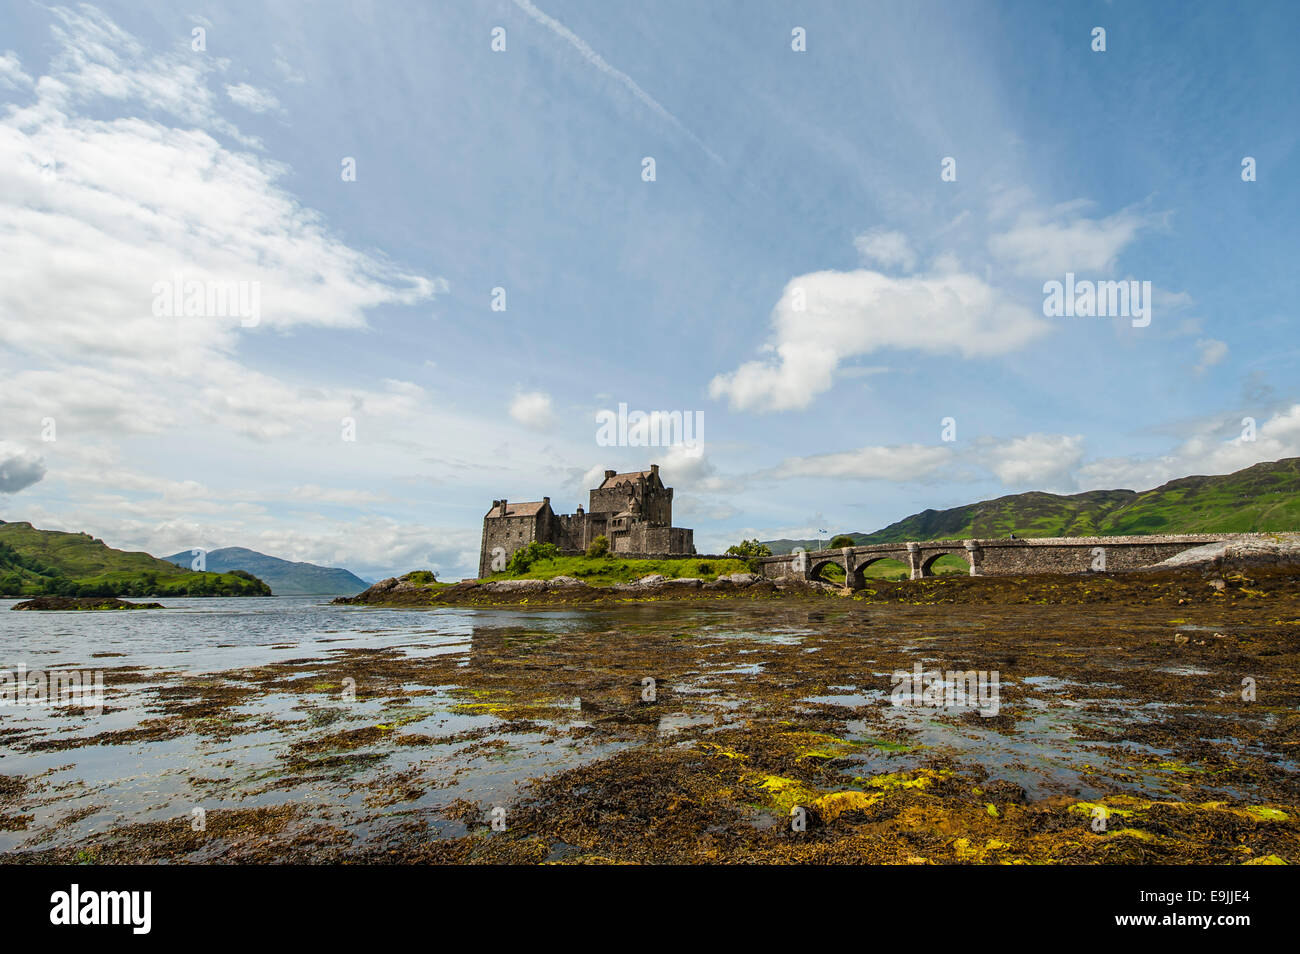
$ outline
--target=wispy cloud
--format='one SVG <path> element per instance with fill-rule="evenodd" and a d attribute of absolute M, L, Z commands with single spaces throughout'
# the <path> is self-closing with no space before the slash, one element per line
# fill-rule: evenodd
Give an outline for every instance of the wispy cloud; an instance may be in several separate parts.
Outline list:
<path fill-rule="evenodd" d="M 7 51 L 0 55 L 0 88 L 6 87 L 15 89 L 29 87 L 34 84 L 32 78 L 22 70 L 20 61 L 13 51 Z"/>
<path fill-rule="evenodd" d="M 616 81 L 631 93 L 640 102 L 681 132 L 706 153 L 712 160 L 720 165 L 724 164 L 722 158 L 710 148 L 695 134 L 628 75 L 611 65 L 584 40 L 563 24 L 543 11 L 527 0 L 514 0 L 515 5 L 535 21 L 544 26 L 568 42 L 582 55 L 585 60 L 605 75 Z"/>
<path fill-rule="evenodd" d="M 235 103 L 255 113 L 263 113 L 278 109 L 280 104 L 274 95 L 264 90 L 259 89 L 246 83 L 231 85 L 226 85 L 225 90 L 230 99 Z"/>
<path fill-rule="evenodd" d="M 1206 338 L 1196 340 L 1196 346 L 1200 353 L 1199 360 L 1193 369 L 1196 374 L 1201 374 L 1210 368 L 1222 362 L 1227 356 L 1229 352 L 1229 346 L 1221 340 Z"/>

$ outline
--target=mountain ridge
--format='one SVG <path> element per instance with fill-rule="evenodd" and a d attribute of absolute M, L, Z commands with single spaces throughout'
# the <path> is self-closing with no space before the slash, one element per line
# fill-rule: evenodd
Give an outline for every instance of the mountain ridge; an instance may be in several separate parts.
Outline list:
<path fill-rule="evenodd" d="M 204 551 L 208 570 L 220 572 L 245 571 L 267 582 L 278 596 L 352 596 L 364 590 L 370 585 L 348 570 L 300 561 L 289 561 L 243 547 L 226 547 Z M 161 559 L 184 568 L 192 565 L 192 551 L 187 550 Z"/>
<path fill-rule="evenodd" d="M 872 533 L 847 533 L 858 545 L 941 539 L 1005 537 L 1012 532 L 1021 537 L 1072 536 L 1209 532 L 1282 531 L 1300 529 L 1300 458 L 1285 458 L 1270 462 L 1263 462 L 1226 475 L 1195 475 L 1173 479 L 1149 491 L 1099 490 L 1063 495 L 1034 490 L 941 510 L 928 509 L 908 516 Z M 810 550 L 825 545 L 825 541 L 784 539 L 764 541 L 775 554 L 789 553 L 796 545 Z"/>

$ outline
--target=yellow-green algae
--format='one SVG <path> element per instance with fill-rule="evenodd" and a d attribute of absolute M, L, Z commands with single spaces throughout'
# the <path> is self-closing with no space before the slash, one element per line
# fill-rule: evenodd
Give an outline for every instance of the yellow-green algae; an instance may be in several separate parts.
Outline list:
<path fill-rule="evenodd" d="M 795 759 L 800 760 L 814 758 L 828 760 L 837 758 L 859 747 L 860 743 L 850 740 L 845 740 L 829 734 L 809 731 L 786 733 L 789 739 L 795 746 L 798 753 Z"/>
<path fill-rule="evenodd" d="M 931 786 L 935 781 L 952 775 L 951 770 L 945 769 L 932 770 L 928 769 L 918 769 L 910 772 L 891 773 L 865 778 L 856 776 L 854 781 L 888 792 L 903 789 L 925 789 Z"/>
<path fill-rule="evenodd" d="M 1269 821 L 1285 821 L 1289 817 L 1287 813 L 1275 808 L 1264 806 L 1248 806 L 1244 810 L 1247 814 L 1255 816 L 1262 820 Z"/>
<path fill-rule="evenodd" d="M 780 776 L 771 775 L 760 778 L 758 785 L 767 795 L 766 802 L 772 808 L 783 814 L 789 814 L 796 806 L 805 807 L 811 806 L 821 796 L 816 790 L 798 780 Z"/>
<path fill-rule="evenodd" d="M 880 793 L 868 793 L 852 790 L 834 792 L 817 799 L 812 803 L 822 821 L 828 823 L 832 822 L 846 812 L 870 809 L 884 796 Z"/>
<path fill-rule="evenodd" d="M 1213 801 L 1198 803 L 1169 800 L 1163 801 L 1138 799 L 1132 796 L 1117 795 L 1100 802 L 1079 801 L 1069 806 L 1068 811 L 1092 816 L 1101 811 L 1108 815 L 1141 820 L 1154 809 L 1161 809 L 1182 812 L 1200 812 L 1204 813 L 1223 812 L 1253 821 L 1272 822 L 1286 822 L 1291 818 L 1287 812 L 1272 806 L 1234 806 L 1222 801 Z"/>

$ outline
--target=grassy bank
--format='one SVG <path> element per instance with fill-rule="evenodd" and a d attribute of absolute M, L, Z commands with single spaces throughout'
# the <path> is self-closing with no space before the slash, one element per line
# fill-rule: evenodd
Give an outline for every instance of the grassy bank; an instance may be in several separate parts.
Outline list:
<path fill-rule="evenodd" d="M 632 582 L 648 575 L 657 574 L 670 578 L 698 578 L 707 581 L 729 574 L 750 572 L 751 568 L 746 561 L 738 559 L 627 559 L 612 555 L 599 557 L 565 556 L 537 559 L 523 572 L 504 571 L 484 577 L 484 581 L 516 579 L 534 579 L 547 580 L 562 576 L 574 577 L 591 585 L 609 585 Z"/>

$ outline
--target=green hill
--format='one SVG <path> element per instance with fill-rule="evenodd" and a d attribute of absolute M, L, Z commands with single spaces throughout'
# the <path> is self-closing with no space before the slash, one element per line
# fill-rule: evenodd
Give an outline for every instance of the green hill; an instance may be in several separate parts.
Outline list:
<path fill-rule="evenodd" d="M 368 588 L 367 583 L 346 569 L 327 567 L 305 562 L 292 562 L 240 547 L 229 547 L 208 551 L 205 556 L 207 570 L 217 572 L 246 571 L 267 582 L 278 596 L 339 595 L 352 596 Z M 190 550 L 163 558 L 169 562 L 188 569 L 193 559 Z"/>
<path fill-rule="evenodd" d="M 268 585 L 247 572 L 196 573 L 145 553 L 116 550 L 87 534 L 35 529 L 28 522 L 0 523 L 0 596 L 144 596 L 227 595 L 250 596 L 272 595 Z"/>
<path fill-rule="evenodd" d="M 1145 534 L 1234 531 L 1283 531 L 1300 529 L 1300 458 L 1261 463 L 1228 475 L 1184 477 L 1144 492 L 1125 490 L 1091 491 L 1073 495 L 1027 492 L 945 510 L 928 510 L 910 516 L 872 533 L 849 533 L 860 544 L 966 538 L 1000 538 L 1012 533 L 1025 537 Z M 796 545 L 811 550 L 819 546 L 816 540 L 768 540 L 773 553 L 789 553 Z"/>

